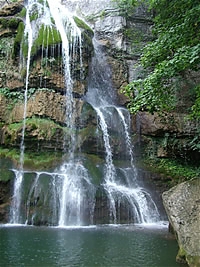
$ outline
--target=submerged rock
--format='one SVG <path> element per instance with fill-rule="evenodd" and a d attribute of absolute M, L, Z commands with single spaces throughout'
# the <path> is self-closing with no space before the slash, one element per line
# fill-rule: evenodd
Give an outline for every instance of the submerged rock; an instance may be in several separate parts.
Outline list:
<path fill-rule="evenodd" d="M 192 267 L 200 267 L 200 179 L 195 179 L 190 181 L 179 184 L 163 194 L 163 199 L 165 208 L 169 218 L 170 223 L 174 230 L 179 246 L 179 252 L 177 256 L 177 261 L 185 261 Z"/>

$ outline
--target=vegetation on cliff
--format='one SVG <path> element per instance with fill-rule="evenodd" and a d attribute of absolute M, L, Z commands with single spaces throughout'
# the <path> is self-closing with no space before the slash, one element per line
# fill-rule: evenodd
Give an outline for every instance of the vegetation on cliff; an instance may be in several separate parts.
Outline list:
<path fill-rule="evenodd" d="M 200 47 L 199 43 L 200 37 L 200 22 L 199 17 L 200 5 L 199 1 L 183 0 L 180 1 L 176 0 L 169 1 L 165 0 L 112 0 L 117 3 L 121 14 L 126 17 L 128 22 L 133 20 L 138 13 L 142 5 L 146 5 L 147 12 L 141 14 L 152 20 L 152 40 L 149 36 L 148 41 L 140 53 L 138 66 L 133 65 L 133 70 L 138 69 L 134 79 L 123 89 L 123 93 L 128 96 L 129 102 L 128 106 L 130 111 L 135 114 L 139 111 L 147 111 L 147 116 L 151 116 L 149 112 L 153 114 L 154 118 L 151 122 L 156 124 L 155 119 L 157 113 L 162 120 L 166 114 L 172 114 L 169 120 L 165 122 L 166 127 L 163 125 L 164 136 L 160 133 L 156 135 L 156 142 L 151 144 L 152 140 L 150 130 L 146 135 L 143 131 L 142 141 L 146 140 L 144 143 L 146 148 L 142 156 L 145 161 L 145 165 L 149 170 L 157 172 L 166 177 L 165 181 L 170 187 L 185 180 L 199 177 L 200 136 L 199 132 L 200 104 L 200 86 L 199 71 Z M 184 116 L 183 120 L 188 123 L 190 130 L 186 133 L 168 129 L 174 124 L 177 128 L 177 123 L 174 119 L 174 114 L 181 113 L 188 114 L 188 116 Z M 127 28 L 129 41 L 135 42 L 136 39 L 135 28 Z M 165 134 L 169 137 L 167 145 L 164 144 Z M 154 150 L 154 155 L 149 155 L 150 149 Z M 165 153 L 160 154 L 160 147 Z M 163 142 L 159 144 L 159 137 Z"/>
<path fill-rule="evenodd" d="M 26 151 L 24 157 L 24 168 L 27 169 L 32 170 L 32 169 L 36 170 L 40 170 L 41 168 L 44 170 L 48 170 L 51 168 L 55 168 L 59 162 L 60 163 L 62 160 L 62 155 L 63 154 L 58 151 L 52 153 L 41 151 L 35 151 L 35 152 L 31 150 L 32 151 Z M 5 158 L 9 161 L 10 161 L 11 169 L 14 167 L 15 168 L 19 166 L 20 158 L 20 154 L 18 149 L 12 148 L 0 148 L 0 159 Z M 7 180 L 11 179 L 10 174 L 8 171 L 8 167 L 7 169 L 8 164 L 6 162 L 5 169 L 5 173 L 0 177 L 0 181 L 3 180 Z"/>
<path fill-rule="evenodd" d="M 200 21 L 199 16 L 200 8 L 200 4 L 198 0 L 174 0 L 170 1 L 166 0 L 159 1 L 155 0 L 144 1 L 140 0 L 116 0 L 125 15 L 129 18 L 133 13 L 133 9 L 136 5 L 144 2 L 148 3 L 150 9 L 153 16 L 154 27 L 153 28 L 153 34 L 154 40 L 146 45 L 140 58 L 140 62 L 144 70 L 139 79 L 134 80 L 124 89 L 124 93 L 130 98 L 129 109 L 133 114 L 140 110 L 146 110 L 150 112 L 159 111 L 159 112 L 168 111 L 175 108 L 181 94 L 183 80 L 187 81 L 188 98 L 191 102 L 190 111 L 194 117 L 200 118 L 200 86 L 197 73 L 199 70 L 200 48 L 199 40 L 200 38 Z"/>

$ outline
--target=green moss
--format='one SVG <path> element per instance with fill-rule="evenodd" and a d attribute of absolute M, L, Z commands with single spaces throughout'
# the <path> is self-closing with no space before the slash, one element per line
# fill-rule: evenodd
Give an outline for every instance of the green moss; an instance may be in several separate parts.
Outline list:
<path fill-rule="evenodd" d="M 104 10 L 102 10 L 99 15 L 99 16 L 101 19 L 102 21 L 106 16 L 106 11 Z"/>
<path fill-rule="evenodd" d="M 38 36 L 34 42 L 32 48 L 31 54 L 34 55 L 36 54 L 38 50 L 42 47 L 46 48 L 49 46 L 61 43 L 61 38 L 60 34 L 56 29 L 49 26 L 46 26 L 42 25 L 38 33 Z M 13 55 L 14 58 L 18 55 L 20 50 L 20 45 L 22 49 L 23 56 L 26 57 L 28 53 L 28 45 L 27 36 L 24 36 L 24 29 L 25 27 L 23 22 L 20 22 L 17 29 L 17 34 L 15 38 L 14 44 Z M 34 16 L 33 21 L 37 18 Z"/>
<path fill-rule="evenodd" d="M 149 170 L 153 172 L 159 173 L 167 178 L 167 177 L 170 178 L 165 180 L 168 181 L 171 185 L 171 186 L 175 185 L 181 182 L 195 178 L 199 178 L 200 176 L 200 169 L 199 167 L 195 167 L 193 166 L 177 160 L 175 159 L 162 158 L 162 159 L 156 158 L 158 159 L 147 159 L 143 161 L 144 163 L 144 167 Z"/>
<path fill-rule="evenodd" d="M 176 258 L 176 261 L 182 264 L 186 264 L 186 262 L 189 266 L 194 267 L 199 267 L 200 265 L 200 256 L 193 256 L 189 255 L 183 247 L 180 247 Z"/>
<path fill-rule="evenodd" d="M 27 118 L 26 123 L 25 139 L 26 138 L 33 138 L 30 140 L 34 141 L 43 140 L 51 140 L 56 132 L 57 129 L 61 129 L 65 130 L 61 126 L 52 121 L 48 119 L 43 119 L 39 118 L 35 117 L 37 118 Z M 5 143 L 5 145 L 15 144 L 16 142 L 19 143 L 23 125 L 23 124 L 22 120 L 21 122 L 9 124 L 7 127 L 4 143 Z"/>
<path fill-rule="evenodd" d="M 24 34 L 24 29 L 25 27 L 23 22 L 20 22 L 17 29 L 17 33 L 14 41 L 13 56 L 13 58 L 17 57 L 19 54 L 21 42 L 22 42 Z M 22 52 L 25 54 L 27 54 L 27 46 L 26 49 L 24 45 L 23 48 L 24 51 Z"/>
<path fill-rule="evenodd" d="M 93 31 L 84 21 L 79 18 L 75 16 L 73 17 L 75 22 L 78 27 L 82 29 L 87 31 L 88 32 L 93 35 Z"/>
<path fill-rule="evenodd" d="M 38 14 L 37 9 L 35 12 L 31 14 L 30 18 L 30 22 L 35 21 L 36 21 L 38 17 Z"/>
<path fill-rule="evenodd" d="M 43 119 L 39 118 L 35 117 L 37 118 L 28 118 L 26 121 L 26 128 L 30 130 L 28 131 L 33 131 L 37 129 L 38 129 L 38 139 L 41 139 L 50 140 L 53 136 L 58 128 L 63 128 L 54 122 L 48 119 Z"/>
<path fill-rule="evenodd" d="M 17 29 L 18 26 L 20 22 L 19 18 L 11 17 L 13 18 L 0 18 L 0 23 L 4 29 L 9 28 L 14 30 Z"/>
<path fill-rule="evenodd" d="M 21 77 L 24 78 L 26 77 L 27 69 L 28 68 L 22 68 L 20 72 Z"/>
<path fill-rule="evenodd" d="M 49 169 L 54 168 L 57 164 L 61 162 L 62 158 L 62 154 L 57 152 L 48 153 L 39 151 L 41 152 L 26 151 L 24 155 L 24 168 L 27 169 L 32 169 L 36 170 L 43 169 Z M 5 157 L 13 161 L 14 163 L 17 167 L 20 161 L 20 151 L 17 149 L 6 149 L 0 148 L 0 157 Z"/>
<path fill-rule="evenodd" d="M 14 177 L 12 171 L 7 169 L 3 169 L 1 166 L 0 182 L 6 182 L 13 179 Z"/>
<path fill-rule="evenodd" d="M 89 173 L 92 178 L 92 183 L 96 185 L 100 185 L 102 183 L 103 171 L 103 166 L 104 160 L 98 157 L 97 155 L 87 154 L 87 158 L 84 163 L 85 167 L 88 169 Z"/>
<path fill-rule="evenodd" d="M 0 18 L 0 26 L 1 24 L 3 28 L 7 28 L 7 19 L 3 18 Z"/>
<path fill-rule="evenodd" d="M 86 48 L 90 49 L 88 50 L 91 51 L 93 50 L 93 46 L 92 39 L 89 35 L 88 37 L 88 33 L 87 35 L 85 32 L 83 33 L 82 34 L 84 42 L 85 49 Z"/>
<path fill-rule="evenodd" d="M 13 29 L 17 29 L 18 26 L 20 22 L 18 18 L 11 18 L 8 22 L 8 27 Z"/>
<path fill-rule="evenodd" d="M 9 159 L 15 162 L 19 160 L 19 152 L 18 150 L 10 149 L 0 148 L 0 157 L 4 157 Z"/>
<path fill-rule="evenodd" d="M 48 170 L 53 168 L 54 169 L 62 160 L 62 154 L 57 152 L 51 153 L 39 152 L 41 153 L 32 152 L 28 152 L 26 153 L 25 154 L 24 167 L 30 169 L 38 170 L 41 169 L 48 169 Z"/>
<path fill-rule="evenodd" d="M 19 15 L 21 18 L 27 17 L 26 16 L 26 8 L 24 7 L 21 11 Z"/>
<path fill-rule="evenodd" d="M 36 44 L 40 46 L 43 45 L 45 47 L 47 47 L 51 45 L 58 44 L 62 42 L 60 34 L 57 30 L 56 28 L 50 28 L 52 27 L 42 25 L 42 26 L 39 31 L 38 35 L 38 39 L 36 40 Z"/>
<path fill-rule="evenodd" d="M 194 267 L 199 267 L 200 265 L 200 256 L 193 256 L 187 255 L 186 258 L 189 265 L 189 266 Z"/>
<path fill-rule="evenodd" d="M 186 263 L 186 251 L 181 247 L 180 246 L 178 253 L 176 257 L 176 261 L 180 263 L 184 263 L 182 264 Z"/>
<path fill-rule="evenodd" d="M 62 40 L 59 31 L 54 27 L 43 25 L 39 28 L 38 36 L 34 42 L 32 47 L 32 51 L 31 52 L 32 56 L 37 54 L 37 51 L 42 48 L 46 48 L 50 46 L 62 43 Z M 17 34 L 15 38 L 13 53 L 14 58 L 18 55 L 21 45 L 23 56 L 26 57 L 28 52 L 28 47 L 27 36 L 24 36 L 24 23 L 22 22 L 19 23 L 14 21 L 11 21 L 13 24 L 18 23 Z M 91 37 L 88 36 L 92 35 L 93 37 L 93 32 L 91 28 L 84 22 L 77 17 L 74 17 L 75 22 L 79 28 L 83 29 L 85 30 L 84 35 L 84 41 L 86 41 L 89 48 L 92 44 Z M 38 15 L 37 13 L 33 13 L 31 17 L 31 21 L 37 21 Z M 24 18 L 26 10 L 23 9 L 19 15 Z M 6 27 L 7 23 L 2 20 Z M 53 18 L 52 20 L 52 25 L 53 23 Z"/>
<path fill-rule="evenodd" d="M 23 124 L 22 122 L 18 122 L 20 123 L 15 123 L 9 124 L 8 128 L 10 132 L 11 131 L 14 132 L 20 130 Z"/>
<path fill-rule="evenodd" d="M 46 26 L 42 25 L 38 33 L 38 37 L 33 44 L 32 51 L 32 55 L 36 54 L 37 50 L 41 47 L 47 48 L 49 46 L 61 43 L 62 42 L 60 34 L 57 30 L 58 29 L 53 28 L 49 26 Z"/>

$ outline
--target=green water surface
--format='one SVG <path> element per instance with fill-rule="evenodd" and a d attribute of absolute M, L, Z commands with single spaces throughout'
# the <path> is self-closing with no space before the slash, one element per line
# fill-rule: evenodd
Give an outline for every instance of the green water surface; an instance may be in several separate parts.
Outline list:
<path fill-rule="evenodd" d="M 176 241 L 168 233 L 167 227 L 163 228 L 146 227 L 130 225 L 124 226 L 98 226 L 82 228 L 61 228 L 39 227 L 9 227 L 4 225 L 0 227 L 0 266 L 5 267 L 9 266 L 14 267 L 43 267 L 41 266 L 50 267 L 69 267 L 73 266 L 88 267 L 92 266 L 113 267 L 174 267 L 181 266 L 174 261 L 178 250 Z"/>

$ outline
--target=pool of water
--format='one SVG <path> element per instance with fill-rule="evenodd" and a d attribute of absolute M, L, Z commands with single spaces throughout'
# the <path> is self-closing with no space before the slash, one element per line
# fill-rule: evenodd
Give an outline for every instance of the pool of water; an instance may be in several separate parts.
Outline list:
<path fill-rule="evenodd" d="M 182 266 L 175 262 L 175 258 L 178 250 L 177 243 L 168 232 L 167 226 L 154 226 L 148 227 L 139 225 L 103 226 L 97 226 L 77 228 L 70 227 L 66 228 L 16 226 L 0 225 L 0 266 L 23 267 L 37 267 L 65 267 L 69 266 L 92 267 L 96 266 L 109 267 L 172 267 Z"/>

